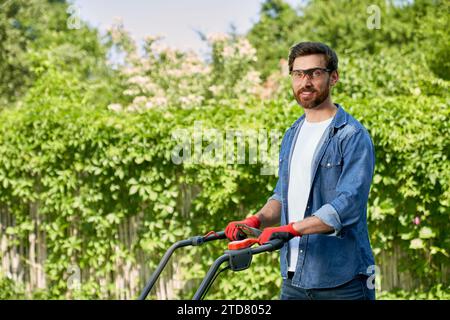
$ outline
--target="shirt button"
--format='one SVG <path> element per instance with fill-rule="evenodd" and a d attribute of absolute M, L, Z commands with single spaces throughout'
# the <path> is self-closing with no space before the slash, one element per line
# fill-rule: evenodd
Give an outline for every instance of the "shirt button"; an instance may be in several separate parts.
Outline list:
<path fill-rule="evenodd" d="M 329 163 L 327 163 L 327 167 L 330 167 L 332 165 Z"/>
<path fill-rule="evenodd" d="M 303 253 L 303 250 L 300 250 L 300 253 Z"/>

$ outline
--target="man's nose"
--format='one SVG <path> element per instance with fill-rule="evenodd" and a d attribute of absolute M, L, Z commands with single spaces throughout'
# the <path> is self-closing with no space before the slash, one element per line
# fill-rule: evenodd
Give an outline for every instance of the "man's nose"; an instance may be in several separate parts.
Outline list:
<path fill-rule="evenodd" d="M 311 80 L 307 75 L 305 76 L 304 77 L 300 79 L 299 84 L 302 87 L 312 87 L 313 85 Z"/>

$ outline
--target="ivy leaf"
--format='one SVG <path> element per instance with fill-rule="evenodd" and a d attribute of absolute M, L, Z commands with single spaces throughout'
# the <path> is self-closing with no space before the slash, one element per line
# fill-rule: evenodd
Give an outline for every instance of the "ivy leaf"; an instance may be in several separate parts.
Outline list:
<path fill-rule="evenodd" d="M 123 170 L 119 168 L 116 172 L 116 176 L 119 177 L 120 181 L 121 180 L 124 178 L 124 174 L 125 175 Z"/>
<path fill-rule="evenodd" d="M 411 240 L 409 239 L 413 238 L 414 232 L 410 232 L 408 233 L 402 233 L 401 235 L 401 239 L 404 240 Z"/>
<path fill-rule="evenodd" d="M 423 240 L 418 238 L 414 238 L 416 239 L 411 240 L 409 248 L 412 249 L 420 249 L 424 248 Z"/>
<path fill-rule="evenodd" d="M 428 239 L 433 238 L 437 235 L 432 231 L 432 229 L 428 227 L 422 227 L 419 232 L 419 237 L 422 239 Z"/>
<path fill-rule="evenodd" d="M 139 189 L 139 186 L 137 185 L 132 185 L 129 192 L 129 195 L 132 195 L 137 193 Z"/>

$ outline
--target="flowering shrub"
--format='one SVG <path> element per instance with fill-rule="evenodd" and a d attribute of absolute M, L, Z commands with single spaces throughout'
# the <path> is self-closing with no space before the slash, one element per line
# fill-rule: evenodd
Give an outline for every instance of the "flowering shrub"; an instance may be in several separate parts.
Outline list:
<path fill-rule="evenodd" d="M 154 108 L 177 108 L 186 109 L 193 108 L 227 99 L 236 99 L 236 103 L 243 103 L 251 99 L 256 99 L 265 93 L 259 73 L 256 69 L 256 51 L 250 44 L 246 38 L 238 36 L 233 37 L 226 34 L 208 34 L 206 40 L 211 49 L 210 61 L 204 61 L 195 53 L 190 51 L 184 52 L 171 48 L 161 43 L 162 36 L 150 36 L 146 38 L 143 48 L 143 54 L 139 55 L 137 47 L 120 22 L 114 25 L 109 31 L 109 38 L 112 44 L 125 55 L 123 64 L 118 67 L 125 78 L 126 88 L 123 92 L 124 98 L 123 103 L 113 103 L 107 107 L 114 111 L 140 112 Z"/>

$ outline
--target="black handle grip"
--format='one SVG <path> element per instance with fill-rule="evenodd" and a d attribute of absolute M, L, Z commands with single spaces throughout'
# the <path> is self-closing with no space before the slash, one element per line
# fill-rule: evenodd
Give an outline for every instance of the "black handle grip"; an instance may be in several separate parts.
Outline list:
<path fill-rule="evenodd" d="M 203 237 L 203 241 L 205 242 L 214 240 L 218 240 L 225 239 L 227 238 L 224 231 L 218 231 L 220 232 L 215 232 L 205 237 Z"/>
<path fill-rule="evenodd" d="M 267 244 L 270 244 L 272 246 L 272 250 L 269 251 L 272 251 L 277 250 L 282 248 L 285 242 L 284 240 L 278 239 L 272 239 L 274 240 L 270 240 Z"/>
<path fill-rule="evenodd" d="M 251 249 L 252 254 L 257 254 L 263 252 L 269 252 L 277 250 L 283 247 L 285 241 L 281 239 L 274 239 L 272 240 L 271 240 L 258 247 L 254 248 Z"/>

